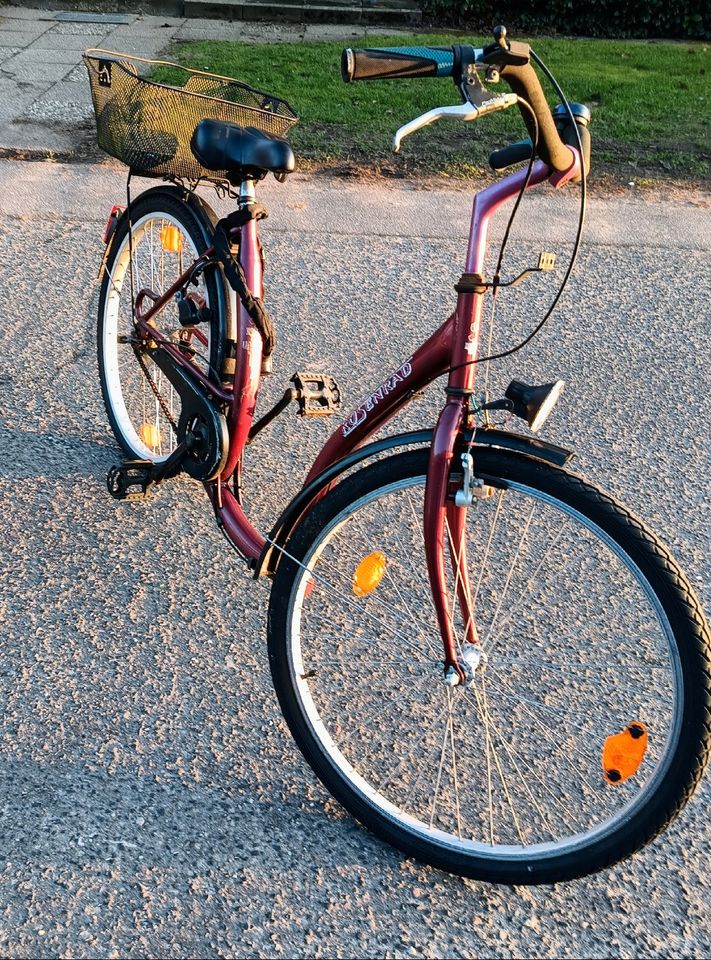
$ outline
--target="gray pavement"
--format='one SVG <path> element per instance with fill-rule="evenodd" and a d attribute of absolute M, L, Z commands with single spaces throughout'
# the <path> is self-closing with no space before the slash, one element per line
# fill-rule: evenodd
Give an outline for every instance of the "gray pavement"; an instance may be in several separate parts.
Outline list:
<path fill-rule="evenodd" d="M 67 20 L 71 13 L 0 5 L 0 151 L 28 151 L 40 155 L 69 156 L 92 138 L 93 114 L 87 78 L 81 59 L 84 49 L 96 47 L 152 58 L 157 57 L 176 41 L 214 39 L 250 42 L 298 42 L 302 40 L 353 40 L 384 31 L 382 26 L 284 23 L 280 24 L 128 14 L 119 15 L 112 20 L 111 15 L 97 14 L 94 22 Z M 398 32 L 393 27 L 386 32 Z"/>
<path fill-rule="evenodd" d="M 266 229 L 282 232 L 320 233 L 361 236 L 440 238 L 467 237 L 470 224 L 472 187 L 455 189 L 402 181 L 385 182 L 376 187 L 358 180 L 339 180 L 296 172 L 282 185 L 270 177 L 259 184 L 259 196 L 274 213 Z M 113 203 L 125 203 L 125 167 L 110 159 L 100 164 L 65 164 L 50 162 L 28 162 L 21 164 L 0 160 L 1 177 L 7 186 L 2 208 L 7 215 L 18 217 L 38 215 L 103 223 Z M 710 199 L 695 191 L 673 200 L 648 201 L 630 194 L 616 197 L 594 197 L 588 205 L 585 242 L 609 246 L 707 250 L 711 241 Z M 578 190 L 556 191 L 547 188 L 527 195 L 525 213 L 516 223 L 518 237 L 532 241 L 545 235 L 551 218 L 561 224 L 562 236 L 571 241 L 577 226 Z M 227 211 L 231 203 L 220 201 L 209 188 L 210 201 L 218 211 Z M 135 191 L 155 185 L 153 180 L 133 179 Z M 492 237 L 501 236 L 502 222 L 493 220 Z M 78 175 L 84 189 L 74 190 Z M 387 197 L 387 216 L 382 209 L 383 197 Z"/>
<path fill-rule="evenodd" d="M 116 167 L 0 161 L 0 278 L 5 316 L 0 337 L 0 463 L 3 657 L 0 663 L 0 799 L 4 856 L 0 860 L 0 952 L 6 956 L 629 957 L 707 956 L 711 950 L 711 794 L 708 777 L 672 830 L 633 859 L 596 877 L 548 889 L 502 889 L 456 879 L 406 860 L 356 827 L 315 783 L 284 728 L 270 684 L 264 644 L 266 589 L 249 578 L 214 527 L 206 500 L 197 485 L 173 480 L 146 504 L 118 505 L 105 494 L 104 474 L 119 456 L 102 409 L 95 367 L 96 275 L 105 213 L 124 193 Z M 651 524 L 675 551 L 707 607 L 711 606 L 708 398 L 711 234 L 706 212 L 685 202 L 657 204 L 610 199 L 593 203 L 582 262 L 562 307 L 532 348 L 491 369 L 493 391 L 515 376 L 539 382 L 561 376 L 569 386 L 544 435 L 578 450 L 575 468 L 618 495 Z M 296 176 L 283 186 L 266 182 L 261 192 L 272 212 L 264 227 L 270 308 L 280 335 L 274 368 L 260 410 L 279 395 L 294 368 L 332 369 L 352 404 L 400 362 L 452 306 L 452 285 L 461 271 L 469 195 L 319 181 Z M 249 451 L 247 490 L 250 514 L 264 528 L 296 488 L 329 426 L 286 416 Z M 543 247 L 564 256 L 571 246 L 573 201 L 543 191 L 523 210 L 508 270 L 518 272 Z M 525 284 L 502 300 L 495 343 L 507 344 L 530 328 L 556 280 L 548 277 Z M 430 424 L 442 397 L 436 385 L 392 427 Z"/>

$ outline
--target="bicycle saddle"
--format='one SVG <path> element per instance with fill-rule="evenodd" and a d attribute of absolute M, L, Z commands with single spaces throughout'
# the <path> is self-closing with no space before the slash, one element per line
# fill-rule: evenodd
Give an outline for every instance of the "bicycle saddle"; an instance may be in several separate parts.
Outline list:
<path fill-rule="evenodd" d="M 193 154 L 201 165 L 210 170 L 225 170 L 231 179 L 239 180 L 248 175 L 263 177 L 266 173 L 285 174 L 293 171 L 295 164 L 294 154 L 288 142 L 280 137 L 268 135 L 252 127 L 242 127 L 236 124 L 204 118 L 195 128 L 190 145 Z"/>

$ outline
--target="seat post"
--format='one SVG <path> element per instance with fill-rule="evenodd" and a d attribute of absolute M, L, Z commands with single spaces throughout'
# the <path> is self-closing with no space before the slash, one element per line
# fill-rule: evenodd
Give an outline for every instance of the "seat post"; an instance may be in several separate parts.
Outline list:
<path fill-rule="evenodd" d="M 246 178 L 240 183 L 239 200 L 239 206 L 241 207 L 255 202 L 256 198 L 255 187 L 255 181 L 251 178 Z"/>

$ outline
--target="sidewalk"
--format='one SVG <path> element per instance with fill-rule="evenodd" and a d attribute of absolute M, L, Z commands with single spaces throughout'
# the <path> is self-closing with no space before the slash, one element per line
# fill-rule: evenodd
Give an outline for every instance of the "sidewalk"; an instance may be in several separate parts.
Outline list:
<path fill-rule="evenodd" d="M 93 114 L 86 71 L 80 58 L 85 48 L 98 47 L 152 58 L 160 55 L 175 41 L 218 39 L 251 42 L 299 42 L 303 40 L 358 40 L 385 29 L 363 25 L 281 24 L 163 17 L 134 14 L 81 14 L 30 9 L 25 7 L 0 6 L 0 155 L 11 156 L 16 152 L 38 157 L 55 155 L 60 159 L 82 152 L 93 139 Z"/>
<path fill-rule="evenodd" d="M 287 233 L 295 237 L 310 236 L 376 238 L 399 240 L 467 241 L 474 187 L 464 190 L 446 185 L 423 190 L 406 181 L 388 180 L 377 182 L 334 180 L 297 171 L 280 184 L 270 176 L 258 185 L 259 199 L 272 213 L 264 225 L 265 234 Z M 21 163 L 0 159 L 0 218 L 90 223 L 98 239 L 113 204 L 125 202 L 125 168 L 121 165 Z M 635 249 L 657 250 L 662 264 L 666 256 L 662 251 L 711 251 L 711 233 L 708 207 L 673 199 L 654 201 L 632 194 L 624 197 L 595 198 L 587 214 L 584 248 L 608 248 L 624 258 L 633 257 Z M 547 189 L 527 194 L 525 212 L 516 223 L 516 239 L 538 245 L 545 236 L 554 248 L 570 244 L 578 213 L 578 190 L 558 191 Z M 234 209 L 231 199 L 220 199 L 211 189 L 205 188 L 205 198 L 222 217 Z M 500 239 L 507 221 L 495 218 L 489 234 L 494 241 Z M 137 181 L 136 193 L 150 184 L 146 180 Z M 456 270 L 456 260 L 447 269 Z"/>

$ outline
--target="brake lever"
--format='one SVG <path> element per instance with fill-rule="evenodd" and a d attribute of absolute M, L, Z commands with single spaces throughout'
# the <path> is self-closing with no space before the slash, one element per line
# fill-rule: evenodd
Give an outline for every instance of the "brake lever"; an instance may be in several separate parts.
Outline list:
<path fill-rule="evenodd" d="M 393 137 L 392 152 L 398 153 L 403 139 L 420 129 L 442 118 L 456 119 L 470 122 L 490 113 L 496 112 L 517 104 L 519 98 L 514 94 L 496 94 L 488 99 L 475 103 L 468 99 L 466 103 L 450 106 L 435 108 L 399 128 Z"/>
<path fill-rule="evenodd" d="M 479 114 L 479 110 L 468 103 L 435 108 L 401 126 L 396 132 L 393 139 L 392 152 L 398 153 L 403 139 L 420 129 L 444 117 L 469 121 L 474 120 Z"/>

